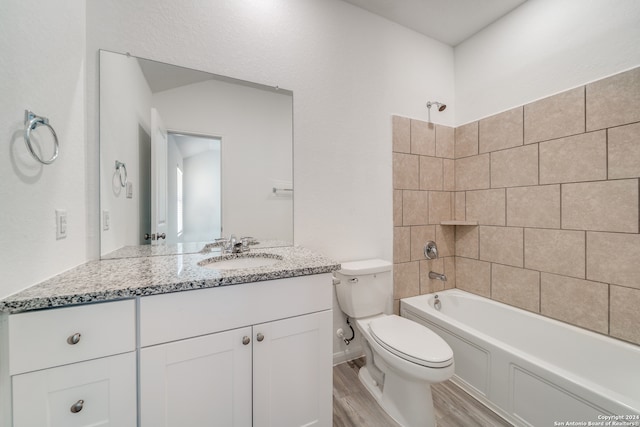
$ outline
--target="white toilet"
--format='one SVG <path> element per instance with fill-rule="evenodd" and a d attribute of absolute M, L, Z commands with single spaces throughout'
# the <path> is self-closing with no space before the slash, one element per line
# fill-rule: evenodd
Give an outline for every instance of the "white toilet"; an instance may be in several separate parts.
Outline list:
<path fill-rule="evenodd" d="M 342 263 L 336 277 L 339 281 L 336 285 L 337 298 L 342 311 L 355 321 L 364 339 L 363 345 L 366 357 L 366 365 L 360 369 L 359 378 L 385 411 L 397 422 L 405 427 L 435 427 L 435 420 L 431 390 L 431 384 L 441 382 L 450 378 L 454 372 L 453 352 L 445 341 L 429 329 L 413 321 L 394 315 L 384 315 L 385 306 L 390 297 L 392 278 L 391 274 L 392 264 L 383 260 L 374 259 Z"/>

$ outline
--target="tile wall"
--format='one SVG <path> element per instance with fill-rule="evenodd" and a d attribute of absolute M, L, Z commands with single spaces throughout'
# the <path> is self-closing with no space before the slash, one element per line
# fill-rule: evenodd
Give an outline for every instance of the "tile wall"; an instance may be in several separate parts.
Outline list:
<path fill-rule="evenodd" d="M 394 311 L 398 313 L 399 299 L 455 287 L 455 226 L 440 226 L 441 221 L 453 219 L 455 206 L 454 133 L 453 128 L 401 117 L 393 116 L 393 125 L 394 253 Z M 440 257 L 436 260 L 426 260 L 422 250 L 424 245 L 429 239 L 437 242 Z M 447 274 L 447 281 L 432 280 L 428 278 L 429 271 Z"/>
<path fill-rule="evenodd" d="M 454 162 L 450 156 L 450 129 L 394 116 L 394 299 L 442 289 L 444 284 L 426 280 L 429 267 L 456 277 L 447 284 L 515 306 L 640 345 L 640 231 L 639 227 L 640 171 L 640 67 L 456 128 L 454 134 Z M 443 265 L 428 265 L 419 249 L 434 232 L 439 247 L 444 247 Z M 478 226 L 441 226 L 436 224 L 447 216 L 457 220 L 478 221 Z M 448 147 L 436 150 L 439 134 L 440 145 Z"/>

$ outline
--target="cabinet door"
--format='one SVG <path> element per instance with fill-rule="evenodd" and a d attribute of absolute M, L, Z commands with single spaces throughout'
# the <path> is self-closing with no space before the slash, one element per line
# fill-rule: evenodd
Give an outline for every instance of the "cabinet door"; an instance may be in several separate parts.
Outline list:
<path fill-rule="evenodd" d="M 141 427 L 238 427 L 251 426 L 252 397 L 251 390 L 251 342 L 242 339 L 251 339 L 251 328 L 248 327 L 140 349 L 140 399 Z"/>
<path fill-rule="evenodd" d="M 328 427 L 332 426 L 332 317 L 331 310 L 272 322 L 254 326 L 254 358 L 253 362 L 254 388 L 254 404 L 253 427 L 280 427 L 307 426 Z"/>
<path fill-rule="evenodd" d="M 13 427 L 101 427 L 105 426 L 120 427 L 136 427 L 136 367 L 135 352 L 119 355 L 12 376 L 13 408 Z"/>

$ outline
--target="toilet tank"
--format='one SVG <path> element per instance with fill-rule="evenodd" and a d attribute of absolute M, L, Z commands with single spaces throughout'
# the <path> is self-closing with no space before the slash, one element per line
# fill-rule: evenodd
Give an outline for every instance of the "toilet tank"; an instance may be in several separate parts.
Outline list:
<path fill-rule="evenodd" d="M 341 269 L 334 274 L 340 283 L 336 284 L 336 291 L 338 302 L 342 311 L 350 317 L 355 318 L 361 318 L 383 313 L 392 292 L 392 263 L 378 259 L 365 260 L 341 263 Z"/>

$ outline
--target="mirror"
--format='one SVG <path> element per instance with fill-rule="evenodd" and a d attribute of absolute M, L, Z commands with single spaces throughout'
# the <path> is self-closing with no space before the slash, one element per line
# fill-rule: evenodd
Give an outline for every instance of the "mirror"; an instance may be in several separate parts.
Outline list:
<path fill-rule="evenodd" d="M 100 193 L 101 258 L 112 258 L 198 252 L 222 237 L 252 237 L 252 243 L 262 246 L 283 246 L 293 244 L 293 93 L 289 91 L 141 58 L 100 50 Z"/>

